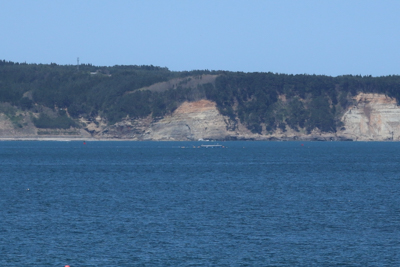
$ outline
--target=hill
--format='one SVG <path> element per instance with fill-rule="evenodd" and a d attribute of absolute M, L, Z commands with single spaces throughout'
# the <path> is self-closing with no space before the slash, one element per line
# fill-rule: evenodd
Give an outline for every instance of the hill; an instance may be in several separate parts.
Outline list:
<path fill-rule="evenodd" d="M 316 132 L 328 134 L 334 136 L 346 130 L 344 116 L 348 111 L 363 102 L 364 107 L 375 100 L 360 95 L 372 94 L 389 97 L 388 103 L 396 103 L 400 96 L 400 76 L 370 77 L 372 76 L 349 75 L 334 77 L 319 75 L 298 75 L 267 73 L 250 73 L 202 70 L 178 72 L 155 66 L 117 66 L 109 67 L 95 66 L 88 64 L 77 67 L 72 65 L 14 63 L 2 60 L 0 66 L 0 136 L 71 136 L 140 139 L 145 139 L 145 132 L 158 123 L 179 113 L 178 108 L 185 103 L 198 103 L 202 100 L 209 101 L 207 105 L 214 105 L 225 124 L 216 123 L 226 135 L 216 135 L 217 139 L 233 139 L 239 135 L 252 136 L 248 139 L 268 139 L 254 137 L 259 136 L 272 137 L 276 135 L 309 136 Z M 190 140 L 190 138 L 179 135 L 176 140 Z M 385 131 L 395 131 L 396 126 L 391 128 Z M 199 135 L 192 135 L 194 140 Z"/>

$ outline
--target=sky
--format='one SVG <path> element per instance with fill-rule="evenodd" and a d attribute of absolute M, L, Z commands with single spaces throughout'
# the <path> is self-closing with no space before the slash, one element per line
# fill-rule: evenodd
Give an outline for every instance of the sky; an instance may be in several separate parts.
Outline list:
<path fill-rule="evenodd" d="M 267 72 L 293 74 L 315 74 L 335 76 L 348 74 L 378 76 L 400 74 L 400 0 L 335 0 L 327 1 L 315 0 L 159 0 L 70 0 L 66 1 L 42 0 L 0 0 L 0 59 L 17 62 L 36 63 L 76 64 L 78 56 L 81 63 L 102 66 L 125 65 L 152 65 L 166 67 L 173 71 L 196 70 L 221 70 L 251 72 Z"/>

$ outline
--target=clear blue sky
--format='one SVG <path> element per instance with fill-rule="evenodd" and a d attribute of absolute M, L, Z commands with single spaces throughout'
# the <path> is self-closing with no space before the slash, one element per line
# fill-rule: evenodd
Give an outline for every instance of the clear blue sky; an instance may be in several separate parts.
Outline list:
<path fill-rule="evenodd" d="M 241 1 L 231 0 L 145 0 L 110 1 L 70 0 L 66 1 L 42 0 L 18 1 L 0 0 L 0 23 L 1 27 L 0 58 L 16 62 L 39 63 L 76 64 L 77 56 L 81 62 L 104 66 L 121 65 L 156 65 L 179 71 L 198 69 L 223 70 L 251 72 L 255 71 L 296 74 L 302 73 L 331 75 L 354 74 L 380 76 L 400 73 L 400 1 L 386 0 L 382 1 L 370 0 L 273 0 L 268 1 L 254 0 Z"/>

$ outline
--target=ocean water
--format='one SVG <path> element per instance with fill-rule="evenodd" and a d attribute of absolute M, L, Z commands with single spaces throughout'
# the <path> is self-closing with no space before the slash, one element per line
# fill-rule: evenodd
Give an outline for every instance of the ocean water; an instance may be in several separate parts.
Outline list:
<path fill-rule="evenodd" d="M 168 266 L 400 266 L 400 142 L 221 142 L 228 148 L 217 149 L 193 148 L 202 142 L 86 142 L 23 142 L 0 142 L 0 266 Z"/>

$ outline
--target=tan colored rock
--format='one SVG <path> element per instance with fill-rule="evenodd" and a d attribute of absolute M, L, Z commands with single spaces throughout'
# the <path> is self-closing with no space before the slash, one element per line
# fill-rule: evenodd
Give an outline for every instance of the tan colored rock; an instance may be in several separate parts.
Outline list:
<path fill-rule="evenodd" d="M 396 100 L 381 94 L 370 94 L 360 93 L 354 98 L 357 104 L 351 107 L 346 111 L 341 120 L 344 124 L 344 129 L 337 133 L 346 136 L 354 140 L 365 141 L 373 141 L 393 140 L 400 140 L 400 108 L 397 104 Z"/>
<path fill-rule="evenodd" d="M 93 120 L 89 120 L 85 118 L 80 118 L 80 122 L 84 125 L 85 125 L 84 129 L 88 132 L 92 133 L 93 134 L 98 134 L 103 131 L 103 130 L 107 125 L 107 124 L 104 119 L 99 116 L 98 116 Z"/>
<path fill-rule="evenodd" d="M 0 135 L 3 136 L 8 136 L 14 134 L 15 134 L 15 130 L 13 125 L 11 121 L 9 119 L 5 114 L 0 114 Z"/>
<path fill-rule="evenodd" d="M 0 112 L 0 138 L 8 137 L 6 138 L 25 136 L 34 136 L 37 134 L 37 130 L 34 126 L 30 119 L 30 115 L 26 113 L 22 112 L 16 112 L 13 124 L 12 120 L 6 115 Z"/>
<path fill-rule="evenodd" d="M 303 132 L 297 132 L 289 128 L 283 133 L 279 128 L 273 134 L 268 134 L 263 125 L 263 134 L 257 134 L 253 133 L 238 121 L 233 123 L 229 118 L 221 115 L 218 110 L 215 102 L 203 99 L 195 102 L 184 102 L 170 115 L 158 120 L 154 119 L 150 116 L 140 119 L 131 119 L 127 118 L 122 121 L 109 126 L 100 125 L 96 127 L 89 123 L 86 128 L 93 133 L 93 137 L 100 139 L 117 139 L 140 140 L 174 141 L 195 140 L 246 140 L 336 140 L 335 134 L 331 133 L 322 133 L 317 130 L 308 135 Z M 91 129 L 95 129 L 94 133 Z"/>
<path fill-rule="evenodd" d="M 133 119 L 128 117 L 112 125 L 107 125 L 105 118 L 98 117 L 94 118 L 80 118 L 83 129 L 49 130 L 36 128 L 31 121 L 31 116 L 38 115 L 20 112 L 16 115 L 21 116 L 18 123 L 12 122 L 9 117 L 0 113 L 0 138 L 4 139 L 33 138 L 39 139 L 58 138 L 112 139 L 139 140 L 169 140 L 173 141 L 184 140 L 224 140 L 228 139 L 249 140 L 340 140 L 378 141 L 391 140 L 400 140 L 400 108 L 397 104 L 396 100 L 381 94 L 367 94 L 361 93 L 354 98 L 355 104 L 348 109 L 341 118 L 344 125 L 337 133 L 324 133 L 315 128 L 309 135 L 303 130 L 297 132 L 287 127 L 285 133 L 278 129 L 272 133 L 268 133 L 263 125 L 262 134 L 254 134 L 238 121 L 234 123 L 227 117 L 220 114 L 214 102 L 205 99 L 194 102 L 183 102 L 172 114 L 160 119 L 154 119 L 150 114 L 147 118 Z M 281 101 L 285 100 L 284 96 L 280 96 Z"/>
<path fill-rule="evenodd" d="M 173 114 L 164 118 L 159 121 L 152 124 L 145 134 L 144 139 L 147 140 L 182 140 L 215 139 L 222 139 L 231 133 L 226 130 L 227 125 L 226 120 L 218 111 L 215 103 L 208 100 L 202 100 L 195 102 L 185 102 L 175 110 Z"/>

